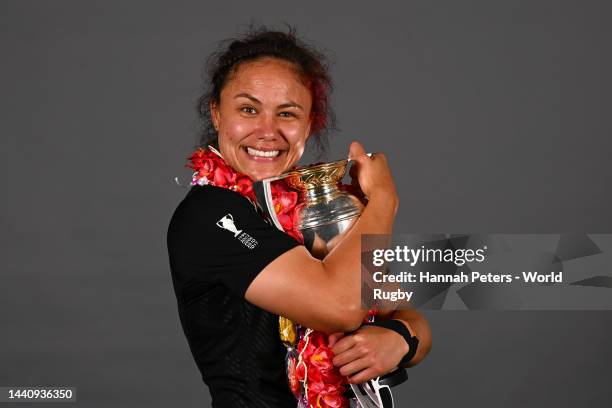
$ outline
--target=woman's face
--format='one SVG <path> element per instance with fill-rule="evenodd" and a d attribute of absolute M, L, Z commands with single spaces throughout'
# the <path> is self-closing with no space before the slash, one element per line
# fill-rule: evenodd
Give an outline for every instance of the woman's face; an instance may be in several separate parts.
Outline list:
<path fill-rule="evenodd" d="M 227 82 L 221 92 L 219 105 L 211 103 L 211 111 L 213 123 L 217 131 L 220 151 L 226 162 L 237 171 L 245 174 L 256 180 L 279 175 L 293 166 L 302 155 L 309 132 L 312 98 L 310 90 L 304 85 L 292 64 L 279 59 L 266 58 L 241 64 Z"/>

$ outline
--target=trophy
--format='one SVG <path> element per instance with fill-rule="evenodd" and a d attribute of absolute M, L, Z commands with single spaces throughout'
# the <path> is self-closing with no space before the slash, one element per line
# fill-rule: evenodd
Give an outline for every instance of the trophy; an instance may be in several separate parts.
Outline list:
<path fill-rule="evenodd" d="M 265 215 L 277 228 L 284 230 L 277 216 L 272 198 L 272 184 L 279 180 L 298 193 L 299 212 L 294 219 L 294 226 L 303 236 L 305 245 L 316 258 L 323 259 L 329 250 L 355 222 L 363 209 L 363 205 L 359 199 L 346 191 L 346 187 L 341 184 L 348 163 L 347 159 L 334 162 L 319 164 L 290 171 L 279 176 L 270 178 L 254 183 L 254 189 L 258 204 Z"/>
<path fill-rule="evenodd" d="M 274 183 L 280 182 L 298 193 L 298 202 L 293 219 L 293 228 L 302 234 L 306 248 L 316 257 L 322 260 L 331 249 L 355 223 L 364 207 L 361 200 L 350 192 L 350 186 L 342 185 L 342 179 L 348 166 L 349 160 L 341 160 L 329 163 L 324 163 L 295 169 L 278 176 L 258 181 L 253 184 L 257 205 L 267 218 L 280 230 L 287 232 L 278 217 L 273 198 Z M 385 408 L 394 406 L 389 386 L 397 385 L 407 379 L 406 369 L 399 368 L 384 376 L 361 384 L 350 384 L 353 395 L 348 396 L 353 399 L 352 406 L 367 408 L 372 407 Z M 279 317 L 279 327 L 281 339 L 289 350 L 296 345 L 298 335 L 296 325 L 289 319 Z"/>

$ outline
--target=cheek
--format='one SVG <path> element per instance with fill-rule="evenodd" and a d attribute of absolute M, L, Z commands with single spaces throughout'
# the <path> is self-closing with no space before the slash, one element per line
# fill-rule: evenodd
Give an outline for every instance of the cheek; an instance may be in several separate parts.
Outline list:
<path fill-rule="evenodd" d="M 303 134 L 298 135 L 294 138 L 288 138 L 290 143 L 291 147 L 289 158 L 293 165 L 298 161 L 299 161 L 303 154 L 305 149 L 305 144 L 306 138 Z"/>
<path fill-rule="evenodd" d="M 247 122 L 239 121 L 232 121 L 234 122 L 227 123 L 220 127 L 220 133 L 228 142 L 238 142 L 250 133 L 252 129 Z"/>
<path fill-rule="evenodd" d="M 294 148 L 299 149 L 301 153 L 304 148 L 305 142 L 307 138 L 306 130 L 307 130 L 306 126 L 291 126 L 284 129 L 283 132 L 288 141 Z"/>

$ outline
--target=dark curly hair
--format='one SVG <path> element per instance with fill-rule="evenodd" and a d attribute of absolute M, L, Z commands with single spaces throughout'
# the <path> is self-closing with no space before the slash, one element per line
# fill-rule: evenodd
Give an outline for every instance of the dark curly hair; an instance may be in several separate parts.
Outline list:
<path fill-rule="evenodd" d="M 330 105 L 330 95 L 333 87 L 329 72 L 329 64 L 326 57 L 311 46 L 305 44 L 296 37 L 295 29 L 288 25 L 288 32 L 274 31 L 269 31 L 266 27 L 252 28 L 244 35 L 239 38 L 227 40 L 221 43 L 218 51 L 214 53 L 208 58 L 206 66 L 207 79 L 205 83 L 204 92 L 198 102 L 198 111 L 201 121 L 200 146 L 205 146 L 209 144 L 217 145 L 217 135 L 212 122 L 210 110 L 210 102 L 219 103 L 222 90 L 241 63 L 268 57 L 277 58 L 294 64 L 305 85 L 310 89 L 312 97 L 311 120 L 311 135 L 308 139 L 313 139 L 320 149 L 324 149 L 327 145 L 327 137 L 331 131 L 335 130 L 335 116 Z"/>

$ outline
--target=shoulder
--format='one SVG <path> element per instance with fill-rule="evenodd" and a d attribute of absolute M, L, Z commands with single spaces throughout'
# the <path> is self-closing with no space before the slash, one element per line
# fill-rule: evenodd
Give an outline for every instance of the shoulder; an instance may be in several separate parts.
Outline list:
<path fill-rule="evenodd" d="M 196 185 L 191 188 L 181 203 L 181 205 L 188 205 L 192 204 L 203 205 L 214 205 L 221 202 L 226 203 L 251 204 L 249 200 L 237 192 L 224 188 L 207 185 L 203 186 L 198 186 Z"/>
<path fill-rule="evenodd" d="M 188 230 L 217 229 L 217 222 L 229 213 L 236 215 L 240 214 L 241 218 L 260 218 L 253 204 L 245 197 L 236 192 L 223 188 L 211 186 L 194 186 L 187 194 L 177 207 L 172 216 L 168 230 L 169 234 L 176 232 L 180 233 Z"/>
<path fill-rule="evenodd" d="M 242 209 L 251 210 L 256 213 L 253 204 L 245 197 L 238 193 L 225 188 L 210 186 L 193 186 L 178 206 L 174 214 L 173 218 L 184 215 L 195 216 L 201 216 L 213 212 L 217 209 Z"/>

